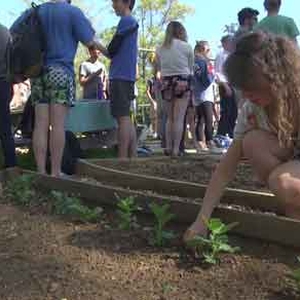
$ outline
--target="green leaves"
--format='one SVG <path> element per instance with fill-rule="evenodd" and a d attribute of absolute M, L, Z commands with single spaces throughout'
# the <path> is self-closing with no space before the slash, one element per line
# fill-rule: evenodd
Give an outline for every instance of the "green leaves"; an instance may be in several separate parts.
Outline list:
<path fill-rule="evenodd" d="M 162 226 L 163 227 L 172 219 L 173 219 L 175 215 L 168 212 L 170 208 L 170 206 L 169 204 L 165 204 L 161 205 L 155 203 L 151 203 L 150 206 L 150 208 L 152 212 L 155 216 L 157 220 Z"/>
<path fill-rule="evenodd" d="M 78 220 L 85 222 L 95 222 L 99 220 L 100 216 L 100 211 L 97 209 L 92 209 L 82 204 L 81 200 L 75 197 L 69 196 L 63 193 L 56 191 L 52 191 L 51 194 L 53 197 L 55 201 L 53 206 L 54 208 L 54 212 L 59 215 L 61 215 L 70 216 L 76 218 Z"/>
<path fill-rule="evenodd" d="M 300 268 L 293 270 L 291 274 L 289 274 L 289 277 L 293 279 L 297 285 L 299 290 L 300 288 Z M 299 262 L 300 262 L 300 258 L 298 255 L 297 260 Z"/>
<path fill-rule="evenodd" d="M 237 223 L 233 223 L 226 225 L 219 219 L 215 219 L 213 218 L 209 220 L 204 220 L 205 223 L 209 231 L 209 236 L 206 238 L 199 236 L 194 237 L 191 241 L 188 242 L 188 246 L 195 249 L 198 253 L 202 253 L 203 259 L 204 257 L 204 262 L 211 264 L 215 264 L 219 262 L 219 257 L 220 253 L 234 253 L 240 250 L 239 247 L 233 247 L 228 244 L 228 238 L 227 234 L 233 227 L 237 226 Z"/>
<path fill-rule="evenodd" d="M 175 216 L 174 214 L 169 213 L 170 205 L 168 204 L 159 205 L 155 203 L 150 203 L 150 208 L 156 219 L 156 223 L 154 227 L 154 239 L 153 244 L 159 247 L 162 247 L 165 243 L 166 241 L 171 239 L 175 237 L 174 233 L 169 231 L 165 231 L 164 229 L 167 223 L 171 221 Z"/>
<path fill-rule="evenodd" d="M 118 204 L 117 205 L 118 209 L 117 212 L 119 216 L 119 228 L 124 230 L 128 230 L 131 229 L 132 223 L 134 220 L 134 212 L 138 210 L 138 208 L 136 204 L 135 205 L 135 201 L 134 197 L 127 197 L 127 198 L 119 200 Z"/>
<path fill-rule="evenodd" d="M 17 178 L 11 181 L 9 181 L 5 189 L 5 195 L 10 199 L 16 203 L 18 204 L 25 205 L 25 206 L 30 204 L 30 202 L 34 199 L 35 193 L 33 187 L 34 180 L 34 176 L 32 175 L 25 174 L 25 175 L 18 176 Z"/>

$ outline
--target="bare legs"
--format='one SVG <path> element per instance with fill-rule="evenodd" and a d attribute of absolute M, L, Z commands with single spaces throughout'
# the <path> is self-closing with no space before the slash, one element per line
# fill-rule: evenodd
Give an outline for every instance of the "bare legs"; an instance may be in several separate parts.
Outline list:
<path fill-rule="evenodd" d="M 250 161 L 259 178 L 268 184 L 269 188 L 277 197 L 283 201 L 283 206 L 285 215 L 294 218 L 300 219 L 300 160 L 290 160 L 293 154 L 291 150 L 284 149 L 280 148 L 276 138 L 268 133 L 261 131 L 253 131 L 247 135 L 244 141 L 244 152 Z M 264 148 L 264 152 L 260 150 Z"/>
<path fill-rule="evenodd" d="M 185 98 L 177 98 L 170 101 L 166 102 L 167 115 L 166 136 L 166 148 L 172 155 L 177 156 L 179 155 L 179 147 L 182 136 L 184 119 L 186 111 L 188 104 L 188 100 L 185 96 Z"/>
<path fill-rule="evenodd" d="M 59 176 L 61 172 L 61 167 L 62 159 L 65 143 L 65 129 L 64 127 L 65 119 L 68 109 L 65 105 L 57 104 L 50 104 L 50 122 L 51 126 L 50 137 L 50 143 L 51 165 L 51 176 Z"/>
<path fill-rule="evenodd" d="M 197 147 L 197 143 L 195 131 L 196 130 L 195 117 L 195 108 L 193 107 L 188 107 L 187 112 L 187 123 L 189 126 L 189 131 L 192 139 L 193 145 L 196 149 Z M 187 135 L 187 140 L 189 137 L 187 133 Z"/>
<path fill-rule="evenodd" d="M 33 135 L 33 147 L 35 155 L 37 166 L 38 172 L 46 175 L 46 161 L 48 141 L 48 135 L 50 126 L 51 124 L 50 137 L 51 168 L 51 176 L 59 176 L 61 172 L 61 164 L 65 142 L 65 131 L 64 127 L 65 117 L 67 113 L 68 109 L 65 105 L 57 104 L 37 104 L 35 108 L 35 123 Z"/>
<path fill-rule="evenodd" d="M 118 133 L 119 147 L 119 151 L 118 155 L 119 159 L 124 160 L 128 158 L 135 157 L 136 155 L 136 133 L 135 128 L 131 121 L 129 116 L 122 116 L 117 119 L 118 123 Z"/>
<path fill-rule="evenodd" d="M 292 151 L 287 149 L 280 148 L 277 137 L 265 131 L 255 130 L 248 133 L 244 138 L 242 146 L 242 154 L 248 158 L 254 170 L 260 179 L 266 183 L 274 194 L 283 201 L 283 204 L 285 215 L 295 218 L 300 218 L 300 161 L 292 160 Z M 206 195 L 205 198 L 210 200 L 204 201 L 199 217 L 203 216 L 208 220 L 211 216 L 214 208 L 219 202 L 214 199 L 219 199 L 219 195 L 213 199 Z M 206 234 L 206 229 L 203 222 L 198 218 L 192 225 L 186 233 L 184 239 L 188 240 L 197 234 L 204 235 Z M 221 187 L 224 183 L 222 179 L 218 185 L 218 190 L 221 190 L 220 185 Z M 229 166 L 228 163 L 226 171 L 224 168 L 223 173 L 228 172 Z"/>
<path fill-rule="evenodd" d="M 49 104 L 37 104 L 35 107 L 35 121 L 33 135 L 33 148 L 37 165 L 37 169 L 39 173 L 46 174 L 46 159 L 48 142 L 49 122 L 50 119 L 49 114 Z"/>

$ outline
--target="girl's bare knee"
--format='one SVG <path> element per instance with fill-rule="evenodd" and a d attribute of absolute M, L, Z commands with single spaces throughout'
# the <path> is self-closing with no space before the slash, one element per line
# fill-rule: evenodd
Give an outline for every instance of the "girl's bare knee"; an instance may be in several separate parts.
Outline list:
<path fill-rule="evenodd" d="M 287 189 L 288 190 L 290 178 L 289 174 L 283 173 L 285 174 L 279 173 L 276 169 L 269 175 L 268 182 L 269 186 L 272 191 L 276 193 L 286 193 Z"/>
<path fill-rule="evenodd" d="M 280 173 L 276 170 L 274 170 L 270 175 L 268 180 L 269 186 L 269 187 L 274 194 L 283 200 L 287 203 L 292 202 L 296 201 L 294 200 L 300 201 L 300 187 L 297 185 L 295 185 L 295 181 L 293 177 L 288 173 Z"/>

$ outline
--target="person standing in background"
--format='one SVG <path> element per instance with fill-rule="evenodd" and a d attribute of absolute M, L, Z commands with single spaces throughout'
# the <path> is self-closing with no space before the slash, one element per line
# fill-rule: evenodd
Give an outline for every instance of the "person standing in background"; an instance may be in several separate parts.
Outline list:
<path fill-rule="evenodd" d="M 258 19 L 257 19 L 259 14 L 258 10 L 253 9 L 248 7 L 244 8 L 238 12 L 238 17 L 239 27 L 237 31 L 236 31 L 234 35 L 234 39 L 235 41 L 245 34 L 251 32 L 256 24 L 257 24 Z"/>
<path fill-rule="evenodd" d="M 191 77 L 193 73 L 194 56 L 192 47 L 188 44 L 186 31 L 182 24 L 176 21 L 172 21 L 168 25 L 166 30 L 165 39 L 162 46 L 157 51 L 158 70 L 161 74 L 162 82 L 162 96 L 167 113 L 166 138 L 166 147 L 165 154 L 175 157 L 180 156 L 180 151 L 179 147 L 181 142 L 184 124 L 184 120 L 191 92 Z"/>
<path fill-rule="evenodd" d="M 197 150 L 205 150 L 209 149 L 214 152 L 216 149 L 213 139 L 213 126 L 214 104 L 215 97 L 214 92 L 214 68 L 210 60 L 210 49 L 209 45 L 207 41 L 197 41 L 194 51 L 195 56 L 194 77 L 194 101 L 196 108 L 197 117 L 196 136 L 198 141 L 198 145 Z M 204 120 L 204 127 L 205 137 L 203 136 L 203 132 L 202 123 Z"/>
<path fill-rule="evenodd" d="M 94 42 L 95 31 L 88 20 L 80 9 L 70 4 L 70 0 L 56 0 L 46 2 L 40 5 L 38 12 L 43 30 L 44 37 L 47 41 L 46 46 L 46 52 L 43 63 L 43 72 L 37 77 L 32 79 L 31 100 L 35 107 L 35 121 L 33 135 L 33 146 L 37 167 L 39 173 L 46 174 L 46 160 L 49 142 L 51 165 L 51 176 L 58 177 L 62 175 L 61 169 L 63 152 L 65 145 L 65 118 L 69 110 L 75 100 L 75 88 L 74 59 L 78 46 L 79 41 L 89 48 Z M 26 10 L 15 22 L 12 26 L 12 30 L 20 24 L 31 10 Z"/>
<path fill-rule="evenodd" d="M 135 98 L 135 85 L 137 78 L 138 39 L 138 30 L 139 26 L 137 20 L 131 15 L 135 4 L 135 0 L 113 0 L 112 3 L 115 14 L 121 18 L 113 38 L 108 47 L 104 47 L 101 43 L 95 43 L 99 50 L 106 56 L 111 59 L 109 74 L 109 90 L 112 116 L 115 117 L 118 123 L 118 156 L 120 160 L 125 160 L 136 156 L 136 131 L 134 123 L 131 119 L 131 107 Z"/>
<path fill-rule="evenodd" d="M 10 108 L 9 108 L 12 97 L 12 85 L 9 81 L 7 77 L 8 72 L 7 67 L 7 62 L 6 57 L 10 41 L 10 34 L 7 28 L 0 24 L 0 92 L 0 133 L 1 145 L 3 150 L 4 158 L 4 164 L 5 168 L 13 167 L 16 166 L 16 161 L 15 146 L 11 126 Z"/>
<path fill-rule="evenodd" d="M 224 73 L 223 67 L 225 63 L 227 58 L 233 49 L 234 45 L 232 36 L 228 35 L 222 37 L 221 42 L 223 48 L 216 58 L 215 63 L 216 82 L 219 86 L 220 102 L 220 119 L 217 134 L 224 136 L 228 134 L 230 138 L 232 138 L 237 116 L 237 106 L 234 89 L 232 87 L 229 83 Z"/>
<path fill-rule="evenodd" d="M 280 9 L 281 5 L 281 0 L 264 0 L 264 6 L 267 12 L 267 16 L 260 21 L 255 27 L 255 30 L 260 30 L 273 33 L 273 34 L 285 36 L 296 42 L 299 35 L 299 31 L 295 22 L 293 19 L 279 14 Z"/>
<path fill-rule="evenodd" d="M 90 58 L 84 62 L 80 65 L 79 74 L 79 81 L 83 89 L 83 98 L 86 99 L 100 99 L 98 100 L 106 99 L 107 81 L 107 73 L 105 65 L 99 60 L 101 53 L 94 44 L 89 49 Z"/>
<path fill-rule="evenodd" d="M 150 119 L 152 134 L 153 138 L 157 138 L 158 134 L 158 119 L 157 115 L 158 113 L 157 109 L 158 105 L 156 97 L 155 89 L 157 84 L 156 85 L 156 80 L 155 76 L 152 76 L 152 78 L 148 79 L 147 84 L 147 88 L 146 93 L 149 100 L 150 106 Z"/>

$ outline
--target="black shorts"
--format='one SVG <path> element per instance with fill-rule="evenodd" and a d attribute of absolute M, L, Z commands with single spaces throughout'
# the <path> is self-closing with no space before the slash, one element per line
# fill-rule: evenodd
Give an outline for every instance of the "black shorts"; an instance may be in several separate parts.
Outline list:
<path fill-rule="evenodd" d="M 130 116 L 130 109 L 131 103 L 134 99 L 135 98 L 134 91 L 134 82 L 121 80 L 113 80 L 111 81 L 110 82 L 110 93 L 111 113 L 114 118 L 116 118 L 126 116 Z"/>

